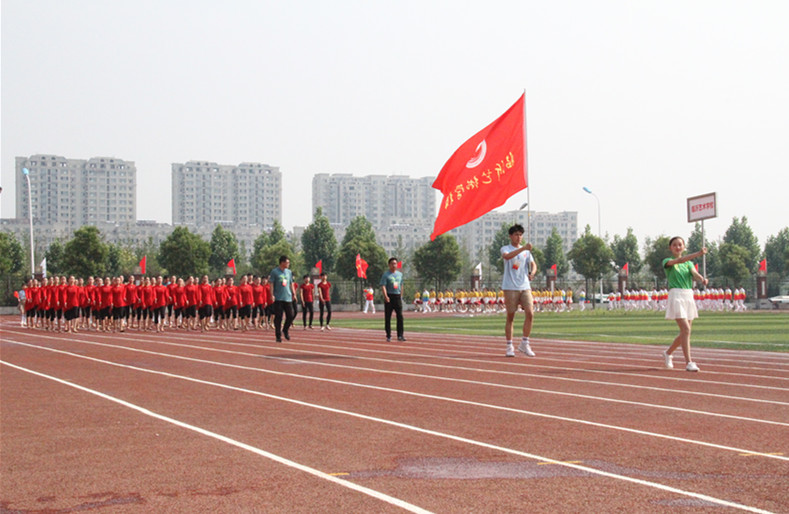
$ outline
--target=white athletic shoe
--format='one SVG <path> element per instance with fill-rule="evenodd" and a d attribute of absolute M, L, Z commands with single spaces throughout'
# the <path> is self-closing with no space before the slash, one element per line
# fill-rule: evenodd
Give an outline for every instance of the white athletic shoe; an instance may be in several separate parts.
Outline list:
<path fill-rule="evenodd" d="M 686 366 L 686 371 L 695 372 L 696 372 L 700 371 L 699 367 L 693 362 L 688 362 Z"/>
<path fill-rule="evenodd" d="M 514 347 L 512 343 L 508 344 L 507 343 L 507 347 L 505 356 L 508 357 L 515 357 L 515 352 Z"/>
<path fill-rule="evenodd" d="M 529 357 L 534 357 L 537 355 L 531 350 L 529 342 L 525 341 L 521 341 L 520 346 L 519 344 L 518 350 L 523 353 Z"/>
<path fill-rule="evenodd" d="M 672 369 L 674 368 L 673 363 L 673 356 L 667 353 L 667 351 L 664 351 L 663 354 L 664 358 L 665 366 L 668 369 Z"/>

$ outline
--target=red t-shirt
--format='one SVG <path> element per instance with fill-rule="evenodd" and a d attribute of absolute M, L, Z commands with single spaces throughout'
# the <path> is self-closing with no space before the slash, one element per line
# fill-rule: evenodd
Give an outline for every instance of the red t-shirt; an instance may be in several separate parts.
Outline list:
<path fill-rule="evenodd" d="M 173 290 L 171 296 L 173 297 L 175 308 L 183 308 L 186 304 L 186 292 L 185 287 L 181 286 L 176 286 Z"/>
<path fill-rule="evenodd" d="M 201 300 L 200 302 L 200 306 L 210 305 L 213 306 L 215 298 L 214 297 L 214 287 L 210 284 L 201 284 L 199 287 Z"/>
<path fill-rule="evenodd" d="M 167 287 L 163 285 L 157 285 L 153 287 L 155 295 L 155 303 L 152 307 L 159 308 L 164 307 L 168 304 L 169 295 Z"/>
<path fill-rule="evenodd" d="M 319 297 L 321 301 L 326 302 L 330 302 L 330 293 L 331 285 L 328 281 L 326 282 L 320 282 L 317 286 L 319 290 Z"/>
<path fill-rule="evenodd" d="M 99 288 L 100 304 L 100 308 L 104 308 L 111 307 L 112 305 L 113 287 L 110 285 L 104 285 Z"/>
<path fill-rule="evenodd" d="M 186 306 L 194 306 L 200 304 L 200 292 L 198 286 L 194 284 L 184 286 L 186 294 Z"/>
<path fill-rule="evenodd" d="M 249 283 L 238 286 L 239 300 L 239 306 L 245 306 L 252 305 L 254 300 L 253 295 L 253 288 Z"/>
<path fill-rule="evenodd" d="M 227 299 L 227 295 L 226 286 L 216 286 L 214 289 L 214 306 L 218 308 L 223 308 L 224 305 Z"/>
<path fill-rule="evenodd" d="M 234 286 L 225 286 L 227 296 L 224 304 L 225 308 L 236 306 L 238 305 L 238 286 L 232 285 Z"/>
<path fill-rule="evenodd" d="M 140 288 L 139 294 L 141 302 L 141 308 L 146 309 L 154 306 L 155 300 L 155 293 L 154 286 L 149 285 L 145 285 Z"/>
<path fill-rule="evenodd" d="M 310 283 L 302 284 L 299 286 L 302 292 L 303 299 L 305 303 L 312 303 L 314 300 L 314 284 Z"/>
<path fill-rule="evenodd" d="M 261 284 L 252 284 L 253 296 L 253 301 L 255 306 L 265 306 L 266 298 L 266 288 Z"/>
<path fill-rule="evenodd" d="M 65 300 L 63 309 L 67 310 L 71 309 L 75 307 L 79 307 L 80 288 L 75 285 L 69 285 L 64 288 L 65 294 Z"/>
<path fill-rule="evenodd" d="M 114 307 L 121 307 L 126 306 L 126 299 L 125 301 L 126 294 L 125 285 L 116 285 L 112 287 L 112 302 Z"/>
<path fill-rule="evenodd" d="M 175 303 L 175 292 L 179 287 L 177 283 L 173 282 L 171 282 L 166 286 L 168 290 L 169 298 L 168 306 L 169 305 L 174 305 Z"/>

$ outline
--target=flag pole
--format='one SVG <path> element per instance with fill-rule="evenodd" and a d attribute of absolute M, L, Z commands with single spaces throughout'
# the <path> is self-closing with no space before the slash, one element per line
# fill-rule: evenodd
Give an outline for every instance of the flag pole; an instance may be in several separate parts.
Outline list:
<path fill-rule="evenodd" d="M 526 130 L 526 90 L 524 87 L 523 96 L 524 94 L 523 115 L 523 127 L 524 149 L 524 176 L 527 187 L 527 243 L 531 243 L 531 213 L 530 190 L 530 186 L 528 178 L 528 156 Z"/>

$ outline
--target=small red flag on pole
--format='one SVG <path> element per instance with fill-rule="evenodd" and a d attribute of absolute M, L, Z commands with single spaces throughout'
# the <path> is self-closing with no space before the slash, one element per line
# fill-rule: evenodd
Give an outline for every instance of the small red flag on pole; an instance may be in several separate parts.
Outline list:
<path fill-rule="evenodd" d="M 143 256 L 140 262 L 139 261 L 140 272 L 142 275 L 146 275 L 146 270 L 147 256 Z"/>
<path fill-rule="evenodd" d="M 625 276 L 629 276 L 629 262 L 626 262 L 622 268 L 622 269 L 625 273 Z"/>
<path fill-rule="evenodd" d="M 443 196 L 430 240 L 454 228 L 465 224 L 504 204 L 511 196 L 527 187 L 527 173 L 525 143 L 525 93 L 505 113 L 460 146 L 443 166 L 432 187 L 441 191 Z"/>
<path fill-rule="evenodd" d="M 767 272 L 767 263 L 766 258 L 759 262 L 759 271 L 765 273 Z"/>
<path fill-rule="evenodd" d="M 231 259 L 227 264 L 228 267 L 232 269 L 233 275 L 235 275 L 237 274 L 236 269 L 236 265 L 234 259 Z"/>
<path fill-rule="evenodd" d="M 322 275 L 322 259 L 320 259 L 315 265 L 316 269 L 317 268 L 319 276 L 321 273 Z"/>

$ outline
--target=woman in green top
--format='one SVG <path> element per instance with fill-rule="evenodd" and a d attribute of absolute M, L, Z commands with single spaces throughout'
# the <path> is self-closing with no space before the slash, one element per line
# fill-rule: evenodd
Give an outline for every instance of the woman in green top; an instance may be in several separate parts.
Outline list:
<path fill-rule="evenodd" d="M 666 319 L 674 319 L 679 327 L 680 332 L 668 350 L 664 352 L 665 366 L 673 369 L 672 354 L 680 345 L 686 361 L 686 371 L 699 371 L 698 366 L 691 360 L 690 343 L 691 328 L 693 320 L 698 317 L 698 313 L 693 296 L 693 279 L 706 285 L 708 281 L 696 271 L 694 266 L 690 261 L 707 253 L 706 247 L 695 253 L 683 256 L 685 249 L 685 241 L 679 236 L 671 238 L 669 245 L 673 258 L 667 258 L 663 260 L 663 267 L 667 277 L 669 290 L 666 314 Z"/>

